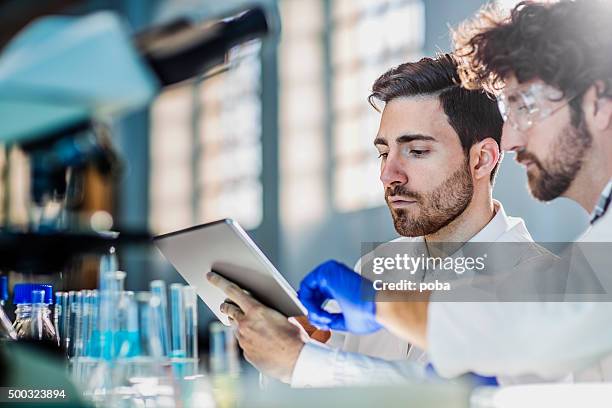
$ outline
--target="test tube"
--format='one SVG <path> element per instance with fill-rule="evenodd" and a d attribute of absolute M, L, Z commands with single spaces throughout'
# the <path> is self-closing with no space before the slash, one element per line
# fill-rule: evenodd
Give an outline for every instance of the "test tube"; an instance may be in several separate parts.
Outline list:
<path fill-rule="evenodd" d="M 116 306 L 118 285 L 116 273 L 118 269 L 118 263 L 115 248 L 111 247 L 108 253 L 100 257 L 99 274 L 99 316 L 98 332 L 99 356 L 109 360 L 113 357 L 113 336 L 116 331 L 116 320 L 114 310 Z"/>
<path fill-rule="evenodd" d="M 213 322 L 210 326 L 210 365 L 212 374 L 217 376 L 222 375 L 227 375 L 231 377 L 237 377 L 239 374 L 239 363 L 238 350 L 234 333 L 232 327 L 228 327 L 219 322 Z"/>
<path fill-rule="evenodd" d="M 87 355 L 91 357 L 100 357 L 100 340 L 99 317 L 100 306 L 99 301 L 99 294 L 98 290 L 92 290 L 90 293 L 90 313 L 91 311 L 89 330 L 89 336 L 88 334 L 89 341 L 87 347 Z"/>
<path fill-rule="evenodd" d="M 71 300 L 70 308 L 71 332 L 71 342 L 69 357 L 79 357 L 82 353 L 82 309 L 81 311 L 82 303 L 82 292 L 74 292 L 74 296 Z"/>
<path fill-rule="evenodd" d="M 64 333 L 64 319 L 65 311 L 64 307 L 67 302 L 68 293 L 61 291 L 56 292 L 56 299 L 54 307 L 54 324 L 58 339 L 58 345 L 62 344 Z"/>
<path fill-rule="evenodd" d="M 170 298 L 171 320 L 171 336 L 172 334 L 171 343 L 172 357 L 185 357 L 186 353 L 186 343 L 185 320 L 185 309 L 183 299 L 183 285 L 179 283 L 174 283 L 170 285 Z"/>
<path fill-rule="evenodd" d="M 88 329 L 89 319 L 88 290 L 80 290 L 75 296 L 74 301 L 71 305 L 71 313 L 74 319 L 74 334 L 72 338 L 72 373 L 77 382 L 81 384 L 86 382 L 85 366 L 82 357 L 86 355 L 85 349 L 87 344 L 86 333 Z"/>
<path fill-rule="evenodd" d="M 117 309 L 118 326 L 118 330 L 115 336 L 115 345 L 116 355 L 122 358 L 136 356 L 135 350 L 137 341 L 138 329 L 137 315 L 134 292 L 130 291 L 124 291 L 121 294 Z"/>
<path fill-rule="evenodd" d="M 124 285 L 126 273 L 122 271 L 109 271 L 104 273 L 101 279 L 100 298 L 100 311 L 99 316 L 101 356 L 109 361 L 116 356 L 118 351 L 114 340 L 119 329 L 118 324 L 118 317 L 116 311 Z"/>
<path fill-rule="evenodd" d="M 198 328 L 197 307 L 197 297 L 195 289 L 193 286 L 185 286 L 183 289 L 183 299 L 185 307 L 185 314 L 186 350 L 186 357 L 191 358 L 198 359 L 198 346 L 197 337 L 198 333 L 197 326 Z"/>
<path fill-rule="evenodd" d="M 165 282 L 161 280 L 155 280 L 150 282 L 151 293 L 152 295 L 151 303 L 153 308 L 153 312 L 155 315 L 153 320 L 156 324 L 158 333 L 162 343 L 162 349 L 163 355 L 168 356 L 169 354 L 170 346 L 168 324 L 167 299 L 166 288 Z"/>
<path fill-rule="evenodd" d="M 130 342 L 130 350 L 129 357 L 137 356 L 140 354 L 139 341 L 139 329 L 138 312 L 138 308 L 134 292 L 130 292 L 128 303 L 127 318 L 127 326 L 126 324 L 128 338 Z"/>
<path fill-rule="evenodd" d="M 70 357 L 71 353 L 72 342 L 71 340 L 73 332 L 73 323 L 71 310 L 77 291 L 69 291 L 66 296 L 65 303 L 62 308 L 63 310 L 63 318 L 64 322 L 63 329 L 63 346 L 67 356 Z"/>
<path fill-rule="evenodd" d="M 153 297 L 150 292 L 138 292 L 136 295 L 139 331 L 139 356 L 157 359 L 163 357 L 163 347 L 160 335 L 159 325 L 156 321 L 157 315 L 154 310 Z"/>
<path fill-rule="evenodd" d="M 115 248 L 111 247 L 108 253 L 100 257 L 100 276 L 106 273 L 110 272 L 114 272 L 118 270 L 118 262 Z"/>
<path fill-rule="evenodd" d="M 79 356 L 88 356 L 88 347 L 90 339 L 91 314 L 91 303 L 90 305 L 91 291 L 89 290 L 82 290 L 81 293 L 81 326 L 77 337 L 79 340 Z"/>

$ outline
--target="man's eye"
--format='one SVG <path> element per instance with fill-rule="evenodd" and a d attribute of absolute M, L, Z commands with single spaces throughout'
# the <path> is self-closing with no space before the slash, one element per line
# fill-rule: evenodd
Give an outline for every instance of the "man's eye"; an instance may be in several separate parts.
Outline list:
<path fill-rule="evenodd" d="M 388 153 L 380 153 L 378 156 L 379 159 L 384 158 L 382 159 L 386 159 L 388 155 Z"/>
<path fill-rule="evenodd" d="M 425 148 L 410 148 L 410 146 L 403 146 L 401 149 L 401 155 L 407 158 L 411 157 L 416 158 L 421 158 L 426 156 L 426 155 L 431 151 Z"/>
<path fill-rule="evenodd" d="M 415 157 L 422 157 L 426 155 L 429 151 L 430 150 L 421 150 L 413 149 L 409 151 L 409 154 Z"/>

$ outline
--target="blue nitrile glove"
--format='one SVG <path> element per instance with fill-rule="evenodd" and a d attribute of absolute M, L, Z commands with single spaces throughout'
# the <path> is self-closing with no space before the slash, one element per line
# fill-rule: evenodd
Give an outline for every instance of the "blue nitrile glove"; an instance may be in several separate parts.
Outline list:
<path fill-rule="evenodd" d="M 332 260 L 321 264 L 304 278 L 300 285 L 299 298 L 308 311 L 308 318 L 314 325 L 322 329 L 331 329 L 345 331 L 358 334 L 365 334 L 374 332 L 380 329 L 381 325 L 376 321 L 375 292 L 371 281 L 364 278 L 343 264 Z M 343 313 L 330 313 L 326 311 L 322 307 L 326 301 L 332 299 L 336 300 Z"/>

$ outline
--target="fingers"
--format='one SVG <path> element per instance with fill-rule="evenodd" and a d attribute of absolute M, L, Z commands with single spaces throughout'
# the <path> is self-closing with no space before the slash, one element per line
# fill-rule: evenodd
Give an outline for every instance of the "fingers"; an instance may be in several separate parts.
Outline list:
<path fill-rule="evenodd" d="M 335 330 L 346 331 L 346 326 L 343 314 L 341 313 L 331 313 L 321 310 L 316 312 L 312 312 L 308 314 L 308 318 L 312 324 L 320 329 L 324 330 L 328 330 L 332 329 Z"/>
<path fill-rule="evenodd" d="M 230 320 L 234 320 L 235 322 L 239 323 L 245 318 L 245 313 L 236 305 L 232 303 L 225 302 L 220 305 L 220 311 L 229 316 Z"/>
<path fill-rule="evenodd" d="M 308 303 L 321 304 L 326 300 L 334 297 L 330 284 L 333 279 L 337 277 L 339 271 L 344 272 L 345 270 L 354 273 L 354 272 L 344 265 L 336 261 L 331 260 L 323 263 L 318 266 L 308 274 L 306 276 L 301 282 L 299 292 L 300 300 L 305 299 Z"/>
<path fill-rule="evenodd" d="M 330 298 L 318 288 L 309 275 L 301 282 L 298 297 L 304 306 L 308 311 L 308 317 L 311 322 L 310 316 L 314 314 L 320 314 L 325 312 L 321 306 Z"/>
<path fill-rule="evenodd" d="M 331 314 L 323 309 L 323 304 L 328 300 L 332 298 L 326 288 L 327 284 L 324 270 L 328 267 L 329 262 L 321 265 L 311 272 L 302 280 L 298 294 L 299 299 L 308 311 L 308 320 L 315 326 L 320 329 L 327 330 L 332 329 L 343 330 L 345 326 L 344 321 L 344 317 L 340 314 Z"/>
<path fill-rule="evenodd" d="M 245 292 L 237 285 L 217 274 L 213 272 L 209 272 L 206 276 L 209 282 L 220 289 L 247 314 L 251 308 L 259 304 L 255 299 Z"/>

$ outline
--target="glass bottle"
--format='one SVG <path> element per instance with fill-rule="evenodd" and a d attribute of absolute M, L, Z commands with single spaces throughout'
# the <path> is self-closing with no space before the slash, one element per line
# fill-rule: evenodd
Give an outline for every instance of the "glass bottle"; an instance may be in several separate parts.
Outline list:
<path fill-rule="evenodd" d="M 49 306 L 52 303 L 53 291 L 52 285 L 31 283 L 22 283 L 14 285 L 14 299 L 13 301 L 16 306 L 15 314 L 16 318 L 13 324 L 18 339 L 24 339 L 45 340 L 57 343 L 56 331 L 50 316 L 51 312 Z"/>

